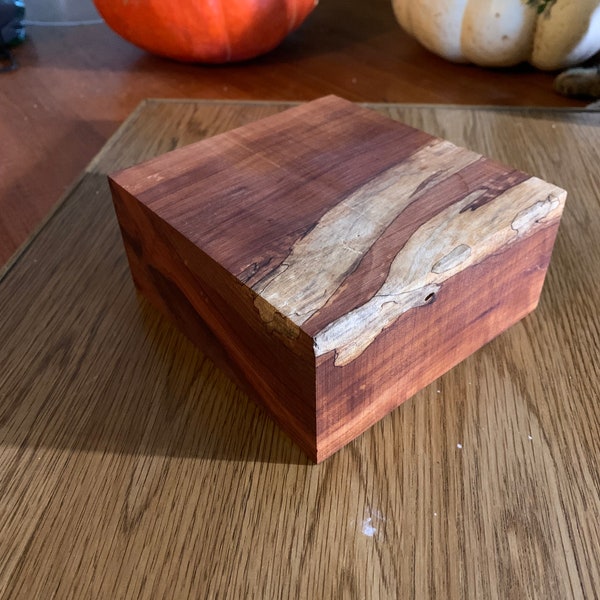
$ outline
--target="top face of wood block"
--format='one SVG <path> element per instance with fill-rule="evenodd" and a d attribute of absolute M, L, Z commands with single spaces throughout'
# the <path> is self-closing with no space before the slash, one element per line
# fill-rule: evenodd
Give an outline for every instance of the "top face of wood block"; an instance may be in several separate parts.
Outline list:
<path fill-rule="evenodd" d="M 377 335 L 406 311 L 430 302 L 445 280 L 526 236 L 546 222 L 560 217 L 566 194 L 557 187 L 341 99 L 329 96 L 175 151 L 114 175 L 114 181 L 250 288 L 265 302 L 260 308 L 279 311 L 289 323 L 313 337 L 317 356 L 336 350 L 336 364 L 347 364 L 363 352 Z"/>

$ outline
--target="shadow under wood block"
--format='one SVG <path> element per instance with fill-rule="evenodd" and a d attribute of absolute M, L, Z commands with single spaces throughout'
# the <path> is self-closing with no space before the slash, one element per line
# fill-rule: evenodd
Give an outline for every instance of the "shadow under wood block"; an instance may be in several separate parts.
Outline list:
<path fill-rule="evenodd" d="M 235 379 L 315 461 L 324 460 L 406 399 L 536 308 L 567 194 L 559 188 L 346 101 L 330 96 L 183 148 L 113 175 L 109 181 L 134 281 L 141 291 Z"/>

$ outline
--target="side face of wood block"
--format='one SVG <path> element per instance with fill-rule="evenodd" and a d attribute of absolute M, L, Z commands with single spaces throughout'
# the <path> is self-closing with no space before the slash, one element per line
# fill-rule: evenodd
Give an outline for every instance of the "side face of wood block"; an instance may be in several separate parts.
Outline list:
<path fill-rule="evenodd" d="M 406 399 L 536 308 L 567 194 L 559 188 L 340 99 L 327 97 L 170 153 L 112 176 L 109 181 L 133 277 L 138 288 L 255 398 L 314 460 L 320 461 L 339 449 Z"/>

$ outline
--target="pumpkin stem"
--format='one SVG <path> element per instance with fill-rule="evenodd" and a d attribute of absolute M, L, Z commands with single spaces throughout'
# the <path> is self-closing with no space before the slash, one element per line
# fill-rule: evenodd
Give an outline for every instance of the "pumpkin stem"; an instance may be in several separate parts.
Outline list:
<path fill-rule="evenodd" d="M 556 0 L 526 0 L 528 5 L 536 9 L 537 13 L 540 14 L 544 12 L 547 8 L 556 2 Z"/>

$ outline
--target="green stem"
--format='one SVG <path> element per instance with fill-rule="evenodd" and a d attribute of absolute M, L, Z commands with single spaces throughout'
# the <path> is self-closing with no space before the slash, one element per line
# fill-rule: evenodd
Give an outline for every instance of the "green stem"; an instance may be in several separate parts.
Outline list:
<path fill-rule="evenodd" d="M 540 14 L 544 12 L 547 8 L 556 2 L 556 0 L 526 0 L 527 4 L 532 7 L 536 9 L 537 13 Z"/>

